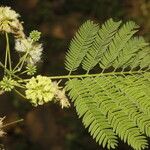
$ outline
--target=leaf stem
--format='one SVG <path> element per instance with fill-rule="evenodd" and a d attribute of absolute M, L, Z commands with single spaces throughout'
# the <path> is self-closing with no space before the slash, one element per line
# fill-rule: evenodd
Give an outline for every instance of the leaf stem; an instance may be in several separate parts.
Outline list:
<path fill-rule="evenodd" d="M 48 78 L 53 79 L 62 79 L 77 78 L 92 77 L 106 75 L 104 76 L 113 75 L 115 74 L 116 75 L 128 74 L 132 74 L 130 73 L 135 74 L 143 73 L 146 71 L 139 71 L 141 72 L 137 71 L 131 71 L 133 72 L 126 71 L 128 72 L 110 72 L 106 73 L 92 74 L 88 74 L 76 75 L 72 75 L 58 76 L 52 76 Z"/>

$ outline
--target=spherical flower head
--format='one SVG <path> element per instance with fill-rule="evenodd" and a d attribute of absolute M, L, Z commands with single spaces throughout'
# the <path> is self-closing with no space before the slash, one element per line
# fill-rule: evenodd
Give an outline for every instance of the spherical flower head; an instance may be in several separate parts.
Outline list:
<path fill-rule="evenodd" d="M 36 77 L 32 77 L 26 85 L 26 90 L 27 88 L 26 92 L 25 90 L 26 98 L 31 100 L 31 101 L 35 106 L 40 105 L 41 105 L 47 102 L 52 101 L 53 98 L 55 93 L 55 88 L 53 86 L 51 79 L 48 77 L 39 75 L 35 78 Z"/>
<path fill-rule="evenodd" d="M 33 65 L 37 63 L 40 62 L 43 50 L 42 44 L 36 43 L 33 45 L 33 49 L 29 52 L 29 56 L 27 62 L 30 66 L 30 64 Z"/>
<path fill-rule="evenodd" d="M 0 31 L 4 31 L 10 33 L 8 32 L 12 32 L 12 26 L 16 25 L 14 26 L 16 26 L 18 19 L 19 16 L 21 16 L 9 7 L 0 7 Z"/>
<path fill-rule="evenodd" d="M 38 30 L 33 30 L 30 34 L 30 36 L 29 36 L 34 42 L 39 41 L 39 40 L 41 36 L 41 32 L 37 31 Z"/>
<path fill-rule="evenodd" d="M 21 52 L 27 52 L 31 50 L 32 50 L 32 46 L 33 48 L 31 39 L 27 38 L 28 39 L 25 38 L 23 39 L 17 39 L 15 42 L 15 47 L 16 51 Z"/>
<path fill-rule="evenodd" d="M 34 41 L 30 38 L 25 38 L 27 39 L 17 39 L 15 43 L 15 47 L 16 51 L 21 52 L 28 53 L 28 56 L 26 61 L 28 64 L 29 65 L 33 65 L 40 61 L 41 59 L 41 57 L 43 49 L 42 44 L 36 43 L 38 42 L 32 42 Z"/>
<path fill-rule="evenodd" d="M 5 19 L 9 20 L 13 20 L 17 19 L 20 15 L 13 10 L 9 7 L 0 7 L 0 19 L 6 20 Z"/>
<path fill-rule="evenodd" d="M 17 82 L 11 78 L 10 78 L 6 76 L 5 75 L 2 81 L 0 81 L 0 87 L 3 91 L 7 91 L 8 92 L 12 90 L 17 84 Z"/>

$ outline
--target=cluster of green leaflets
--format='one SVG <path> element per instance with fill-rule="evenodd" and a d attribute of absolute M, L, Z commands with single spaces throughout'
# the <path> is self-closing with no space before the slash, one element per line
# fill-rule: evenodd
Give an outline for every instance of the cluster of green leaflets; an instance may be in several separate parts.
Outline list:
<path fill-rule="evenodd" d="M 135 35 L 139 27 L 134 22 L 130 21 L 123 24 L 122 21 L 116 22 L 110 19 L 100 26 L 90 21 L 88 21 L 82 25 L 71 42 L 68 53 L 66 55 L 65 67 L 69 72 L 69 78 L 76 78 L 74 79 L 70 79 L 66 84 L 66 89 L 69 93 L 68 95 L 74 104 L 78 115 L 82 120 L 84 125 L 88 130 L 93 138 L 101 145 L 105 148 L 110 149 L 116 149 L 118 142 L 118 138 L 119 138 L 136 150 L 140 150 L 148 148 L 148 144 L 147 137 L 150 137 L 150 60 L 150 45 L 143 38 Z M 71 75 L 81 67 L 86 73 L 82 75 Z M 91 74 L 92 69 L 97 70 L 98 74 Z"/>

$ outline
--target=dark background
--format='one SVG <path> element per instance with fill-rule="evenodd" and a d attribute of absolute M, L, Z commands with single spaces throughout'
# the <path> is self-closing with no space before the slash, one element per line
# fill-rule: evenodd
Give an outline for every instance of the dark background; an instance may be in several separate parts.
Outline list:
<path fill-rule="evenodd" d="M 141 26 L 139 34 L 144 36 L 149 42 L 150 36 L 150 0 L 1 0 L 0 5 L 6 6 L 10 6 L 22 16 L 20 19 L 24 21 L 25 33 L 28 35 L 30 31 L 36 29 L 42 32 L 42 36 L 41 40 L 44 46 L 43 62 L 39 66 L 39 74 L 52 76 L 53 75 L 62 75 L 67 73 L 64 68 L 63 61 L 64 63 L 64 57 L 69 45 L 69 43 L 75 32 L 82 23 L 88 19 L 91 19 L 97 22 L 102 23 L 111 17 L 117 20 L 133 20 Z M 10 126 L 5 129 L 7 135 L 0 140 L 6 150 L 103 150 L 92 138 L 84 128 L 81 121 L 77 116 L 74 108 L 66 109 L 63 110 L 57 105 L 49 103 L 35 108 L 27 101 L 25 101 L 20 97 L 14 93 L 1 95 L 0 100 L 0 117 L 6 116 L 5 123 L 11 122 L 20 118 L 25 118 L 24 122 L 19 124 Z M 129 150 L 131 148 L 120 142 L 118 150 Z M 3 41 L 0 41 L 0 44 L 3 45 Z"/>

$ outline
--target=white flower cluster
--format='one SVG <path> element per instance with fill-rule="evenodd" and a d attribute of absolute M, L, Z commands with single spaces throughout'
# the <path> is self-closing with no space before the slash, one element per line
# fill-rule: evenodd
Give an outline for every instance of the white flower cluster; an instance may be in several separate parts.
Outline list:
<path fill-rule="evenodd" d="M 0 31 L 3 32 L 12 33 L 16 35 L 17 36 L 22 37 L 20 38 L 24 37 L 23 29 L 22 24 L 18 19 L 18 17 L 19 17 L 21 16 L 9 7 L 0 7 Z"/>
<path fill-rule="evenodd" d="M 15 47 L 16 51 L 20 52 L 27 53 L 27 57 L 26 62 L 27 60 L 28 65 L 34 65 L 41 60 L 41 57 L 43 49 L 42 44 L 37 43 L 39 42 L 35 42 L 29 37 L 27 38 L 21 39 L 17 39 L 15 43 Z"/>

